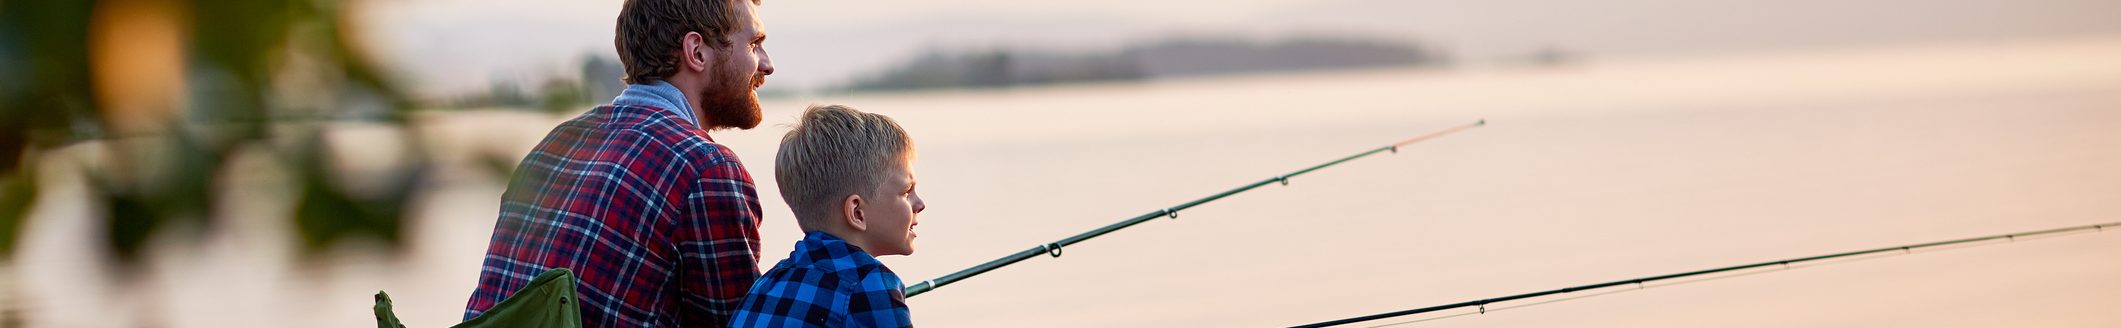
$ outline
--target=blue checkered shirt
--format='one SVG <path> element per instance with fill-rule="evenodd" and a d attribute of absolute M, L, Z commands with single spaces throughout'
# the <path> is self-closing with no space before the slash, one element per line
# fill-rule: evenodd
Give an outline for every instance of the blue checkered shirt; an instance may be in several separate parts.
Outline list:
<path fill-rule="evenodd" d="M 911 327 L 901 280 L 873 256 L 837 237 L 823 232 L 808 232 L 803 240 L 797 242 L 789 258 L 779 262 L 752 286 L 747 297 L 731 320 L 731 327 Z"/>

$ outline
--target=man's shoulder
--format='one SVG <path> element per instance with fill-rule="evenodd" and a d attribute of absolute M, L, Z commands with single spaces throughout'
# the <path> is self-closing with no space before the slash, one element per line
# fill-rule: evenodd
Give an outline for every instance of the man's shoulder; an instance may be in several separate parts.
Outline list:
<path fill-rule="evenodd" d="M 733 151 L 709 138 L 704 132 L 664 109 L 650 106 L 605 104 L 598 106 L 579 116 L 564 122 L 548 135 L 546 142 L 538 147 L 546 148 L 557 141 L 580 142 L 566 139 L 592 139 L 604 144 L 597 146 L 602 149 L 619 151 L 631 157 L 650 158 L 665 158 L 700 167 L 720 165 L 741 165 Z"/>

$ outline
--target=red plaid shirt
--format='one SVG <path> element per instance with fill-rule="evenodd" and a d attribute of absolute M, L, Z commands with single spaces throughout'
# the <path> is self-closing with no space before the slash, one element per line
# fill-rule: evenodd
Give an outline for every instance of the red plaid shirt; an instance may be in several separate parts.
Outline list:
<path fill-rule="evenodd" d="M 465 320 L 473 318 L 521 289 L 539 273 L 552 268 L 570 268 L 579 278 L 577 290 L 585 327 L 724 326 L 758 276 L 760 206 L 752 179 L 733 152 L 718 144 L 680 114 L 656 106 L 623 104 L 598 107 L 557 127 L 521 162 L 505 194 L 478 284 L 466 307 Z"/>

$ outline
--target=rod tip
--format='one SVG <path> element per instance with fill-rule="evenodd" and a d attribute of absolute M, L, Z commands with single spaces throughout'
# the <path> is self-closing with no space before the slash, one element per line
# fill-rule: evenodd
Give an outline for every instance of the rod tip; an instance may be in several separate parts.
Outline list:
<path fill-rule="evenodd" d="M 1478 120 L 1475 125 L 1478 126 L 1484 126 L 1485 124 L 1485 118 Z"/>

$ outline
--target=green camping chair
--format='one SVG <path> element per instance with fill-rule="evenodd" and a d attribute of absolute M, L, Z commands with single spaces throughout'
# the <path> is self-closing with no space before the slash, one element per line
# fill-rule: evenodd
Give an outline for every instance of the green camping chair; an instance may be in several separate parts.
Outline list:
<path fill-rule="evenodd" d="M 453 326 L 459 328 L 515 327 L 536 328 L 582 328 L 579 305 L 575 302 L 575 277 L 570 270 L 562 268 L 549 270 L 540 274 L 524 288 L 478 316 Z M 391 301 L 386 293 L 378 291 L 374 308 L 379 328 L 405 328 L 392 310 Z"/>

